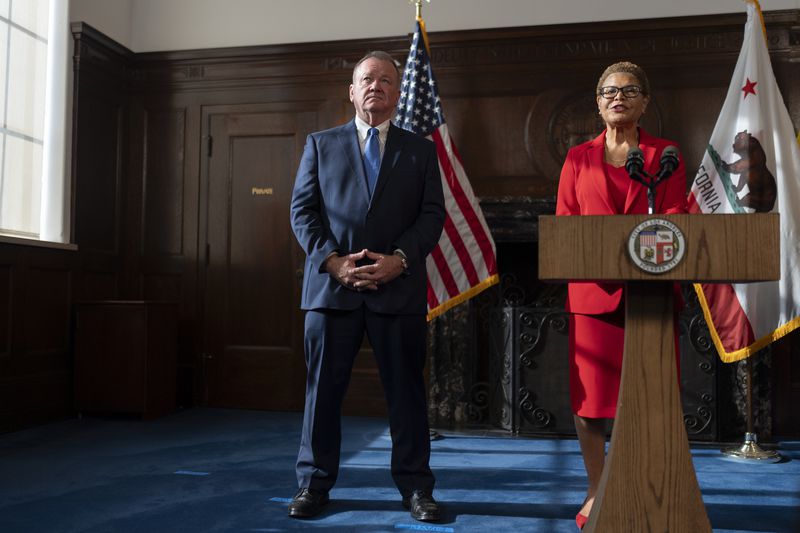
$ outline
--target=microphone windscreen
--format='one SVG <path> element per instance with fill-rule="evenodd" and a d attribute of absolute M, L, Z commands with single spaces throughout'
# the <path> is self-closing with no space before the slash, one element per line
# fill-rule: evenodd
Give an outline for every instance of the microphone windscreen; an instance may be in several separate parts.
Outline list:
<path fill-rule="evenodd" d="M 668 156 L 677 158 L 679 154 L 679 151 L 677 147 L 673 145 L 668 145 L 670 146 L 665 147 L 662 153 L 662 157 L 664 157 Z"/>
<path fill-rule="evenodd" d="M 642 150 L 636 146 L 630 148 L 627 155 L 625 167 L 629 174 L 636 174 L 640 173 L 644 165 L 644 158 Z"/>
<path fill-rule="evenodd" d="M 670 173 L 678 167 L 679 163 L 679 153 L 678 148 L 672 145 L 668 145 L 662 152 L 662 155 L 660 160 L 661 172 L 666 172 Z"/>

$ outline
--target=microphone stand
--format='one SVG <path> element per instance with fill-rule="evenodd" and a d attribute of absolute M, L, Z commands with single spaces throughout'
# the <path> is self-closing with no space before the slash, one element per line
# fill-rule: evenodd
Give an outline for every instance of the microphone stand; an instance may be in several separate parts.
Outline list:
<path fill-rule="evenodd" d="M 628 152 L 625 167 L 631 179 L 635 180 L 647 188 L 648 194 L 648 214 L 655 214 L 656 186 L 671 175 L 679 165 L 679 156 L 677 147 L 673 146 L 668 146 L 664 148 L 660 161 L 660 167 L 655 175 L 651 175 L 643 170 L 644 162 L 643 152 L 637 147 L 631 148 Z"/>
<path fill-rule="evenodd" d="M 644 171 L 635 168 L 629 169 L 626 168 L 628 171 L 630 178 L 640 183 L 647 188 L 648 206 L 648 214 L 655 214 L 656 188 L 662 181 L 671 175 L 672 172 L 665 172 L 661 171 L 655 175 L 651 175 Z"/>

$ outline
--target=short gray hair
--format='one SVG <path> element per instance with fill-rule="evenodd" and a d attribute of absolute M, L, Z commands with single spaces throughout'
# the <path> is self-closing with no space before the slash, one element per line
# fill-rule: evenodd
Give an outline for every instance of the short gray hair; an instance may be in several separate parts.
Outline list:
<path fill-rule="evenodd" d="M 606 79 L 613 74 L 618 73 L 625 73 L 633 75 L 637 80 L 641 87 L 642 93 L 646 96 L 650 94 L 650 85 L 647 76 L 641 67 L 631 62 L 624 61 L 612 64 L 605 69 L 599 78 L 596 90 L 596 94 L 599 94 L 602 86 Z"/>
<path fill-rule="evenodd" d="M 365 61 L 372 58 L 391 63 L 394 67 L 397 73 L 398 85 L 402 76 L 398 64 L 390 54 L 384 51 L 377 50 L 375 51 L 371 51 L 364 55 L 355 65 L 353 69 L 353 79 L 355 82 L 355 74 L 360 65 Z"/>

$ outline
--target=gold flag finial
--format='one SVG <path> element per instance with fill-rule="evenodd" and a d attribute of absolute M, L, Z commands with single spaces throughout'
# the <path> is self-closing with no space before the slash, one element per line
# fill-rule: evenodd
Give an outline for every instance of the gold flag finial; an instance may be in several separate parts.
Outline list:
<path fill-rule="evenodd" d="M 409 0 L 409 3 L 414 4 L 415 4 L 416 10 L 416 19 L 420 20 L 421 18 L 422 20 L 422 1 L 424 0 Z M 425 0 L 430 4 L 431 0 Z"/>

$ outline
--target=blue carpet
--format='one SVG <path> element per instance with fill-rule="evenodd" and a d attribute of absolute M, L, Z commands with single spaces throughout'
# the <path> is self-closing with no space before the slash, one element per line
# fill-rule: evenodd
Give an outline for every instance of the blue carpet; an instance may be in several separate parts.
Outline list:
<path fill-rule="evenodd" d="M 444 520 L 436 524 L 416 523 L 402 507 L 388 470 L 390 441 L 384 420 L 368 418 L 345 418 L 342 470 L 326 512 L 311 520 L 293 520 L 286 517 L 286 503 L 295 491 L 294 465 L 301 421 L 301 414 L 230 410 L 196 409 L 148 422 L 84 418 L 0 436 L 0 533 L 121 532 L 275 532 L 295 530 L 326 532 L 430 531 L 447 533 L 509 531 L 575 532 L 574 517 L 585 493 L 585 476 L 576 440 L 451 435 L 433 442 L 432 468 L 437 477 L 436 498 L 443 504 Z M 783 463 L 751 465 L 725 459 L 716 448 L 693 447 L 693 457 L 707 511 L 715 532 L 800 532 L 800 442 L 782 442 Z"/>

